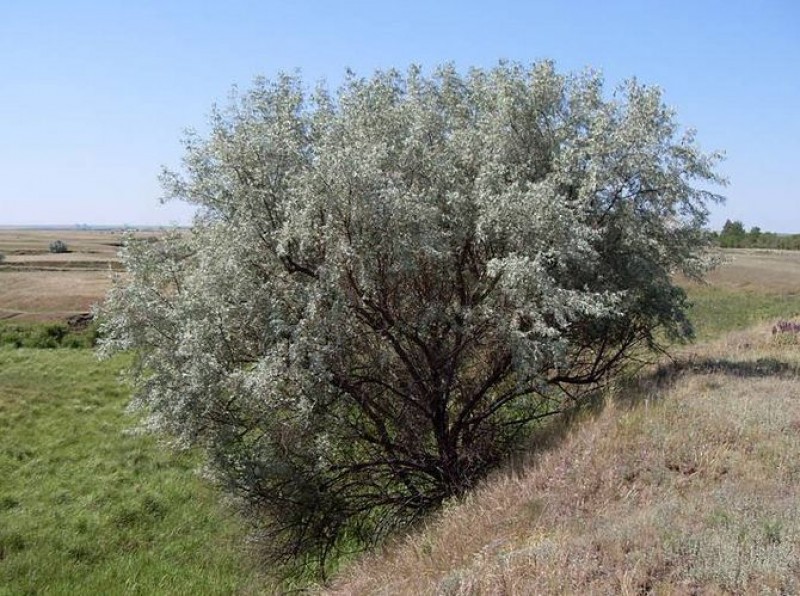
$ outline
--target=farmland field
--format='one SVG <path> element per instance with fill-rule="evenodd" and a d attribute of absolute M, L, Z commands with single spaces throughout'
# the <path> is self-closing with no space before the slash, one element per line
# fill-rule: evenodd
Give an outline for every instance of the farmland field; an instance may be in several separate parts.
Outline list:
<path fill-rule="evenodd" d="M 759 291 L 766 290 L 777 293 L 800 294 L 800 251 L 787 251 L 764 249 L 731 249 L 723 252 L 725 261 L 721 267 L 709 275 L 708 282 L 712 285 L 736 290 Z"/>
<path fill-rule="evenodd" d="M 100 301 L 111 285 L 111 273 L 119 267 L 117 253 L 122 243 L 122 232 L 113 230 L 41 229 L 34 230 L 6 228 L 0 230 L 0 252 L 6 256 L 0 264 L 0 320 L 29 321 L 59 321 L 73 315 L 89 311 L 94 303 Z M 69 252 L 57 254 L 49 252 L 49 244 L 57 239 L 66 243 Z M 149 236 L 155 232 L 142 232 Z"/>
<path fill-rule="evenodd" d="M 698 340 L 712 339 L 730 330 L 745 328 L 760 322 L 800 316 L 800 251 L 779 251 L 764 249 L 732 249 L 723 252 L 725 261 L 718 269 L 710 274 L 705 284 L 684 283 L 693 306 L 690 315 L 696 327 Z"/>

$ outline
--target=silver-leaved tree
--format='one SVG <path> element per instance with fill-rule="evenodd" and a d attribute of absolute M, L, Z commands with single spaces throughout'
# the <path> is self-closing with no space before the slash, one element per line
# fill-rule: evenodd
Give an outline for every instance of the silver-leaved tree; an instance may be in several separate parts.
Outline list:
<path fill-rule="evenodd" d="M 503 63 L 489 70 L 474 69 L 465 75 L 446 65 L 427 77 L 417 68 L 359 78 L 350 74 L 338 92 L 308 91 L 296 76 L 263 81 L 213 114 L 208 137 L 188 136 L 183 172 L 162 175 L 166 194 L 200 208 L 192 229 L 151 242 L 130 242 L 123 253 L 127 270 L 103 306 L 103 351 L 134 350 L 136 403 L 149 411 L 152 425 L 208 450 L 213 471 L 256 513 L 276 557 L 325 556 L 342 544 L 367 544 L 470 488 L 515 448 L 536 420 L 562 409 L 656 343 L 656 337 L 689 335 L 684 293 L 673 284 L 676 272 L 699 277 L 705 269 L 707 204 L 720 198 L 706 189 L 723 181 L 714 171 L 718 155 L 700 153 L 690 132 L 682 133 L 657 90 L 630 81 L 608 98 L 597 75 L 560 75 L 548 61 L 527 66 Z"/>

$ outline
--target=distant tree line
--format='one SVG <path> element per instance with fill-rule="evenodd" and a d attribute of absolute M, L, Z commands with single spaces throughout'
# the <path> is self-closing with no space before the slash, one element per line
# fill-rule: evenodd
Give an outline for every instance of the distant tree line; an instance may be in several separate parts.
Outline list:
<path fill-rule="evenodd" d="M 765 248 L 791 250 L 800 250 L 800 234 L 779 234 L 772 232 L 765 232 L 756 226 L 747 231 L 741 221 L 732 221 L 728 218 L 720 232 L 711 232 L 721 248 Z"/>

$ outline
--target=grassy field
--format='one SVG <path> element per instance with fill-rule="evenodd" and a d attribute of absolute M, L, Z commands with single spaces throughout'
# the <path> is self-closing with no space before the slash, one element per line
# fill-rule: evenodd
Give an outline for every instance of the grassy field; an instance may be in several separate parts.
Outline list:
<path fill-rule="evenodd" d="M 729 251 L 729 261 L 703 285 L 687 284 L 700 344 L 676 348 L 676 365 L 617 389 L 602 411 L 542 442 L 526 468 L 498 476 L 463 504 L 454 504 L 422 530 L 349 567 L 326 589 L 339 594 L 382 593 L 519 594 L 567 588 L 573 592 L 800 592 L 800 525 L 797 508 L 800 473 L 800 383 L 795 375 L 800 359 L 795 339 L 771 336 L 773 321 L 800 315 L 800 254 L 769 251 Z M 110 283 L 109 269 L 115 267 L 119 236 L 106 232 L 0 231 L 0 251 L 8 255 L 0 271 L 0 369 L 0 594 L 71 593 L 240 594 L 280 592 L 248 547 L 246 524 L 198 472 L 199 456 L 167 450 L 152 437 L 130 432 L 137 420 L 125 412 L 128 391 L 116 381 L 124 361 L 97 362 L 89 349 L 11 349 L 15 346 L 86 346 L 90 338 L 70 332 L 58 341 L 65 318 L 100 300 Z M 46 246 L 59 237 L 75 252 L 50 256 Z"/>
<path fill-rule="evenodd" d="M 246 550 L 247 542 L 242 521 L 221 502 L 219 493 L 198 475 L 198 458 L 190 454 L 178 454 L 157 444 L 152 437 L 130 432 L 136 420 L 124 412 L 128 391 L 117 382 L 122 362 L 98 362 L 89 350 L 5 350 L 0 350 L 0 594 L 203 594 L 260 593 L 267 584 L 258 574 L 255 558 Z"/>
<path fill-rule="evenodd" d="M 724 251 L 726 262 L 709 276 L 706 284 L 684 283 L 693 306 L 690 315 L 696 327 L 698 340 L 713 339 L 730 330 L 741 329 L 761 322 L 800 316 L 800 251 L 785 251 L 741 249 Z"/>

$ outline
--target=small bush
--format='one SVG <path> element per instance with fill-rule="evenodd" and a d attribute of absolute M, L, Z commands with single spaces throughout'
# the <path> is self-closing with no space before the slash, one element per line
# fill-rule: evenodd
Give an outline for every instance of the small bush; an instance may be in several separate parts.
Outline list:
<path fill-rule="evenodd" d="M 34 338 L 34 345 L 31 347 L 46 348 L 55 348 L 60 346 L 64 338 L 68 333 L 68 329 L 63 324 L 48 324 L 41 328 Z"/>
<path fill-rule="evenodd" d="M 93 324 L 83 329 L 73 329 L 63 323 L 40 324 L 34 323 L 11 324 L 0 324 L 0 347 L 4 346 L 14 348 L 33 348 L 44 349 L 67 348 L 79 349 L 93 347 L 98 339 L 97 326 Z"/>
<path fill-rule="evenodd" d="M 0 254 L 0 263 L 2 263 L 5 259 L 5 254 L 1 253 Z"/>
<path fill-rule="evenodd" d="M 796 345 L 800 340 L 800 323 L 788 320 L 781 320 L 776 323 L 772 329 L 773 342 L 782 345 Z"/>
<path fill-rule="evenodd" d="M 772 335 L 781 334 L 800 334 L 800 323 L 792 321 L 785 320 L 781 320 L 773 326 L 772 331 Z"/>
<path fill-rule="evenodd" d="M 55 240 L 49 244 L 49 251 L 52 253 L 65 253 L 69 252 L 68 246 L 64 241 L 60 240 Z"/>

